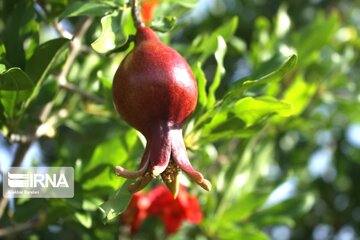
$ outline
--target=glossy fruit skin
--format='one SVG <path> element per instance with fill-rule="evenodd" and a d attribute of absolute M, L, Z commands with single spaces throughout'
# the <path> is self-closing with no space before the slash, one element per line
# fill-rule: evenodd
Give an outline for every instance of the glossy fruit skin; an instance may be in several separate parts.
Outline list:
<path fill-rule="evenodd" d="M 176 51 L 162 43 L 150 28 L 143 26 L 139 26 L 135 39 L 135 49 L 128 54 L 120 65 L 115 75 L 113 83 L 113 99 L 117 110 L 126 121 L 135 128 L 144 134 L 146 138 L 150 138 L 159 128 L 170 128 L 168 129 L 182 128 L 185 121 L 195 109 L 197 100 L 197 85 L 191 70 L 185 59 Z"/>
<path fill-rule="evenodd" d="M 211 183 L 204 178 L 202 174 L 193 168 L 188 158 L 185 144 L 183 139 L 182 128 L 186 120 L 195 109 L 198 95 L 197 85 L 191 70 L 185 59 L 173 49 L 161 43 L 157 36 L 150 28 L 140 25 L 135 36 L 135 47 L 123 60 L 115 74 L 113 82 L 113 98 L 116 109 L 125 121 L 138 130 L 144 135 L 147 141 L 144 152 L 138 170 L 133 172 L 125 169 L 120 166 L 116 166 L 116 175 L 130 179 L 137 178 L 136 182 L 129 184 L 128 188 L 131 193 L 141 190 L 152 180 L 160 175 L 175 198 L 179 191 L 179 174 L 181 170 L 185 173 L 194 181 L 206 190 L 211 190 Z"/>

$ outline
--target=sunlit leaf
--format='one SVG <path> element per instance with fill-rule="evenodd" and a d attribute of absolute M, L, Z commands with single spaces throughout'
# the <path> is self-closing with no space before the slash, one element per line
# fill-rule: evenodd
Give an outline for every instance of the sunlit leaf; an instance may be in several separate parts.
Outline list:
<path fill-rule="evenodd" d="M 6 51 L 5 46 L 0 40 L 0 61 L 3 61 L 3 57 L 4 59 L 6 55 Z M 1 70 L 0 73 L 2 72 Z"/>
<path fill-rule="evenodd" d="M 120 16 L 118 12 L 112 12 L 114 13 L 104 16 L 101 20 L 102 30 L 100 35 L 91 45 L 93 49 L 100 53 L 105 53 L 111 50 L 116 47 L 115 41 L 116 39 L 116 34 L 114 33 L 118 32 L 118 28 L 121 27 L 117 24 L 120 22 Z M 126 39 L 123 40 L 126 41 Z"/>
<path fill-rule="evenodd" d="M 168 16 L 161 18 L 157 18 L 153 20 L 151 24 L 151 28 L 155 30 L 156 31 L 164 33 L 171 31 L 175 26 L 176 22 L 176 17 L 172 16 Z"/>
<path fill-rule="evenodd" d="M 251 217 L 251 221 L 255 221 L 258 225 L 277 224 L 288 224 L 290 225 L 295 222 L 290 220 L 298 216 L 306 213 L 311 210 L 314 205 L 316 199 L 313 193 L 307 193 L 303 195 L 295 198 L 293 198 L 285 201 L 271 207 L 263 209 L 255 214 Z"/>
<path fill-rule="evenodd" d="M 304 110 L 312 99 L 317 89 L 318 88 L 316 84 L 314 83 L 305 82 L 305 80 L 302 75 L 299 74 L 294 80 L 292 84 L 287 90 L 284 95 L 284 100 L 288 101 L 292 103 L 294 108 L 294 115 L 298 115 L 299 114 Z"/>
<path fill-rule="evenodd" d="M 319 54 L 319 49 L 326 45 L 327 42 L 331 40 L 338 28 L 339 24 L 339 17 L 337 13 L 333 12 L 330 17 L 324 17 L 323 15 L 319 15 L 313 22 L 312 24 L 308 25 L 300 31 L 296 32 L 294 35 L 294 44 L 298 52 L 299 58 L 302 62 L 302 64 L 306 64 L 310 62 L 313 58 L 315 54 Z"/>
<path fill-rule="evenodd" d="M 114 219 L 118 217 L 121 213 L 125 211 L 130 202 L 132 195 L 128 190 L 128 185 L 132 182 L 128 179 L 119 189 L 115 191 L 110 195 L 108 200 L 99 206 L 99 210 L 102 212 L 103 216 L 103 220 L 105 223 Z"/>
<path fill-rule="evenodd" d="M 6 118 L 10 121 L 14 120 L 24 109 L 26 100 L 30 97 L 34 87 L 35 86 L 33 82 L 26 73 L 19 68 L 11 68 L 0 74 L 0 102 L 2 106 L 4 112 L 3 113 Z"/>
<path fill-rule="evenodd" d="M 272 72 L 256 80 L 246 80 L 242 82 L 237 82 L 231 86 L 232 90 L 228 95 L 239 96 L 246 90 L 252 87 L 271 83 L 280 81 L 283 77 L 295 67 L 297 62 L 297 55 L 293 55 L 287 59 L 279 68 Z"/>
<path fill-rule="evenodd" d="M 102 16 L 106 13 L 115 9 L 116 5 L 115 4 L 108 1 L 102 1 L 104 2 L 96 1 L 78 1 L 72 3 L 60 14 L 59 19 L 62 19 L 67 17 L 84 16 Z"/>
<path fill-rule="evenodd" d="M 120 165 L 126 165 L 125 161 L 129 159 L 129 155 L 134 147 L 138 140 L 135 130 L 129 130 L 127 133 L 123 134 L 121 138 L 115 137 L 97 146 L 91 158 L 84 167 L 82 176 L 83 188 L 90 189 L 101 186 L 103 187 L 106 186 L 115 189 L 124 179 L 120 178 L 115 175 L 115 166 Z M 130 162 L 129 166 L 136 166 L 136 162 Z M 126 141 L 129 137 L 132 140 Z"/>
<path fill-rule="evenodd" d="M 202 106 L 200 107 L 203 108 L 205 107 L 207 103 L 207 99 L 206 84 L 207 82 L 205 74 L 202 69 L 201 67 L 201 63 L 199 62 L 197 62 L 196 67 L 194 71 L 195 79 L 197 80 L 198 90 L 198 106 Z"/>
<path fill-rule="evenodd" d="M 225 40 L 220 36 L 218 38 L 218 44 L 217 49 L 215 53 L 215 57 L 217 64 L 215 75 L 212 83 L 209 88 L 207 107 L 208 108 L 212 107 L 215 103 L 216 102 L 216 98 L 215 93 L 219 86 L 220 86 L 221 78 L 225 73 L 224 63 L 223 63 L 227 47 Z"/>
<path fill-rule="evenodd" d="M 10 91 L 14 91 L 27 90 L 32 88 L 36 85 L 34 83 L 26 73 L 19 68 L 11 68 L 5 71 L 1 71 L 0 76 L 0 91 L 5 90 Z M 3 65 L 2 65 L 4 70 L 5 66 Z"/>
<path fill-rule="evenodd" d="M 9 17 L 6 22 L 4 31 L 2 35 L 2 40 L 4 45 L 6 49 L 6 61 L 12 66 L 19 67 L 24 70 L 26 58 L 26 53 L 24 49 L 24 42 L 29 36 L 33 36 L 30 41 L 34 43 L 39 41 L 38 30 L 39 32 L 39 25 L 36 19 L 34 8 L 34 1 L 24 1 L 20 4 L 13 4 L 14 8 L 12 12 L 9 13 Z"/>
<path fill-rule="evenodd" d="M 218 44 L 218 37 L 220 36 L 226 41 L 230 40 L 233 35 L 234 34 L 238 24 L 238 19 L 239 18 L 235 17 L 229 21 L 224 24 L 218 28 L 213 32 L 212 33 L 210 37 L 206 36 L 203 37 L 203 41 L 200 45 L 200 46 L 196 48 L 196 52 L 200 52 L 201 56 L 199 57 L 199 61 L 202 63 L 217 50 Z"/>
<path fill-rule="evenodd" d="M 246 124 L 246 126 L 251 126 L 264 117 L 269 115 L 275 113 L 283 117 L 287 117 L 293 115 L 293 108 L 291 104 L 287 102 L 278 100 L 274 98 L 270 97 L 264 97 L 260 97 L 256 98 L 249 97 L 243 98 L 236 102 L 234 106 L 232 107 L 231 111 L 236 114 L 236 116 L 243 120 Z"/>
<path fill-rule="evenodd" d="M 166 2 L 175 3 L 188 8 L 192 8 L 195 7 L 198 2 L 198 0 L 163 0 L 161 1 Z"/>
<path fill-rule="evenodd" d="M 223 218 L 226 221 L 238 221 L 238 222 L 243 220 L 246 219 L 258 209 L 260 209 L 262 206 L 266 201 L 270 193 L 270 191 L 266 192 L 252 192 L 244 194 L 224 213 Z"/>
<path fill-rule="evenodd" d="M 25 71 L 31 79 L 35 84 L 35 87 L 30 97 L 26 102 L 25 107 L 27 107 L 32 100 L 36 97 L 39 92 L 43 82 L 50 72 L 50 71 L 54 66 L 58 59 L 64 52 L 68 47 L 69 40 L 64 38 L 57 38 L 59 39 L 54 39 L 44 43 L 37 48 L 32 56 L 29 60 L 26 65 Z"/>
<path fill-rule="evenodd" d="M 223 229 L 219 230 L 221 237 L 221 239 L 225 239 L 229 240 L 236 239 L 257 240 L 269 240 L 270 238 L 263 232 L 255 227 L 249 225 L 240 227 L 235 225 L 236 224 L 229 224 L 228 227 Z"/>
<path fill-rule="evenodd" d="M 108 53 L 117 52 L 119 48 L 125 48 L 120 50 L 125 51 L 129 45 L 128 43 L 130 34 L 133 34 L 135 31 L 131 17 L 131 8 L 127 8 L 120 12 L 116 11 L 112 13 L 101 18 L 102 31 L 100 35 L 91 45 L 94 50 L 100 53 Z M 126 48 L 123 47 L 126 45 Z"/>
<path fill-rule="evenodd" d="M 47 75 L 60 54 L 68 47 L 69 40 L 65 38 L 57 38 L 59 39 L 54 39 L 44 43 L 38 47 L 35 51 L 33 55 L 29 60 L 26 65 L 25 71 L 34 82 L 38 85 L 44 80 Z"/>
<path fill-rule="evenodd" d="M 90 228 L 92 225 L 92 219 L 90 214 L 89 213 L 81 212 L 76 212 L 75 214 L 75 218 L 86 228 Z"/>

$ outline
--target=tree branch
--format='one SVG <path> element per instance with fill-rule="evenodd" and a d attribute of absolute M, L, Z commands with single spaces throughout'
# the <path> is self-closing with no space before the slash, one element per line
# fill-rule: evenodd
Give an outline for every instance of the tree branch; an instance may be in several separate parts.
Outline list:
<path fill-rule="evenodd" d="M 20 232 L 37 227 L 37 226 L 41 225 L 41 219 L 36 219 L 38 220 L 33 220 L 23 223 L 16 224 L 16 225 L 5 228 L 0 228 L 0 238 L 3 237 L 10 235 L 16 234 L 16 233 Z"/>
<path fill-rule="evenodd" d="M 132 17 L 134 22 L 135 28 L 136 28 L 140 26 L 144 25 L 144 24 L 141 19 L 140 14 L 140 12 L 138 6 L 138 1 L 136 0 L 131 0 L 131 9 Z"/>
<path fill-rule="evenodd" d="M 104 100 L 101 98 L 88 92 L 76 87 L 76 86 L 70 83 L 66 82 L 67 83 L 63 83 L 59 86 L 62 87 L 64 89 L 77 93 L 83 97 L 87 99 L 91 100 L 99 104 L 105 104 L 105 100 Z"/>
<path fill-rule="evenodd" d="M 11 167 L 16 167 L 20 166 L 22 161 L 23 161 L 25 155 L 33 141 L 28 141 L 30 142 L 21 143 L 23 142 L 17 143 L 19 144 L 16 150 Z M 8 198 L 3 197 L 0 202 L 0 219 L 1 219 L 6 209 L 8 202 Z M 3 194 L 5 194 L 4 192 Z"/>
<path fill-rule="evenodd" d="M 70 49 L 70 53 L 66 61 L 62 70 L 58 76 L 58 81 L 60 86 L 68 84 L 66 78 L 77 55 L 81 49 L 81 41 L 84 35 L 90 26 L 92 22 L 92 18 L 82 18 L 77 25 L 71 44 Z M 20 136 L 19 140 L 24 140 L 18 142 L 18 144 L 11 167 L 15 167 L 20 166 L 22 161 L 23 161 L 24 157 L 30 146 L 37 138 L 36 132 L 42 125 L 41 123 L 34 131 L 29 137 L 21 138 Z M 50 114 L 54 104 L 50 103 L 45 106 L 41 114 L 40 119 L 43 124 L 47 120 Z M 6 209 L 8 202 L 8 198 L 2 198 L 0 202 L 0 219 L 1 219 Z M 4 231 L 9 231 L 5 229 Z"/>

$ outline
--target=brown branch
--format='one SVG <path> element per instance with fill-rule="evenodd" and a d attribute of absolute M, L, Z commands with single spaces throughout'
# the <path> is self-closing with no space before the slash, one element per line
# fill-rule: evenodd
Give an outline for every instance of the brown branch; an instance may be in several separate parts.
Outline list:
<path fill-rule="evenodd" d="M 16 167 L 20 166 L 22 161 L 23 161 L 25 155 L 33 141 L 28 141 L 30 142 L 21 143 L 17 143 L 19 144 L 16 150 L 11 167 Z M 5 198 L 3 197 L 0 202 L 0 219 L 1 219 L 6 209 L 8 202 L 8 198 Z M 3 194 L 5 194 L 4 192 Z"/>
<path fill-rule="evenodd" d="M 131 0 L 131 10 L 132 16 L 134 23 L 136 29 L 138 27 L 144 25 L 140 16 L 139 6 L 138 5 L 138 1 L 136 0 Z"/>
<path fill-rule="evenodd" d="M 80 51 L 81 49 L 81 41 L 88 28 L 89 28 L 92 22 L 92 19 L 86 17 L 81 19 L 77 25 L 76 32 L 75 30 L 74 36 L 71 42 L 70 48 L 70 52 L 66 61 L 62 69 L 62 70 L 58 76 L 58 81 L 61 86 L 67 82 L 67 76 L 70 71 L 71 67 L 73 64 L 76 57 Z"/>
<path fill-rule="evenodd" d="M 79 22 L 77 31 L 75 31 L 74 36 L 71 42 L 69 55 L 66 61 L 62 70 L 58 76 L 58 83 L 61 88 L 77 93 L 83 97 L 94 101 L 100 104 L 104 104 L 105 102 L 104 100 L 97 96 L 87 92 L 79 88 L 72 84 L 67 81 L 67 76 L 69 73 L 76 57 L 82 48 L 81 40 L 82 40 L 85 33 L 90 26 L 92 22 L 92 18 L 84 18 Z"/>
<path fill-rule="evenodd" d="M 37 221 L 31 220 L 33 221 L 30 221 L 23 223 L 16 224 L 16 225 L 5 228 L 0 228 L 0 238 L 3 237 L 11 235 L 30 229 L 35 228 L 41 224 L 41 220 L 35 220 Z"/>
<path fill-rule="evenodd" d="M 67 83 L 61 83 L 60 86 L 61 87 L 64 89 L 77 93 L 83 97 L 87 99 L 91 100 L 99 104 L 105 104 L 105 100 L 99 97 L 81 89 L 76 87 L 76 86 L 70 83 L 66 82 Z"/>
<path fill-rule="evenodd" d="M 4 213 L 8 203 L 8 198 L 2 198 L 0 202 L 0 219 L 2 218 L 3 214 Z"/>
<path fill-rule="evenodd" d="M 58 76 L 58 81 L 60 86 L 66 84 L 67 84 L 66 76 L 67 76 L 75 59 L 77 55 L 81 49 L 81 41 L 84 35 L 90 26 L 92 22 L 92 18 L 82 18 L 77 25 L 71 44 L 70 49 L 70 53 L 68 57 L 62 70 Z M 18 144 L 11 167 L 15 167 L 20 166 L 22 161 L 23 161 L 24 157 L 30 146 L 37 138 L 36 132 L 42 125 L 41 123 L 34 131 L 34 133 L 30 134 L 28 138 L 20 138 L 17 140 L 25 140 L 23 141 L 19 141 Z M 40 120 L 44 123 L 48 118 L 50 114 L 53 107 L 52 102 L 44 106 L 42 113 L 40 115 Z M 8 202 L 8 198 L 2 198 L 0 201 L 0 219 L 1 219 L 6 209 Z M 6 229 L 2 231 L 9 231 Z"/>

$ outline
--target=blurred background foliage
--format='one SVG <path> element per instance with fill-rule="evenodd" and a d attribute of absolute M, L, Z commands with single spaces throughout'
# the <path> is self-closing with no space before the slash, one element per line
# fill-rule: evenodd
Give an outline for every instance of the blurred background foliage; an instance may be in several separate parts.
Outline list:
<path fill-rule="evenodd" d="M 185 224 L 171 239 L 358 239 L 360 235 L 360 192 L 357 184 L 360 180 L 360 118 L 359 63 L 360 1 L 310 0 L 297 1 L 231 0 L 164 0 L 157 6 L 152 26 L 167 32 L 158 34 L 162 41 L 176 49 L 190 62 L 199 86 L 198 107 L 186 126 L 185 139 L 193 165 L 204 173 L 213 185 L 213 190 L 208 193 L 191 184 L 185 177 L 181 181 L 199 200 L 204 216 L 202 223 L 198 225 Z M 116 217 L 105 224 L 98 206 L 125 181 L 115 176 L 113 166 L 122 165 L 135 170 L 143 151 L 144 141 L 142 136 L 120 119 L 114 110 L 111 95 L 111 82 L 118 65 L 132 46 L 125 43 L 135 31 L 125 0 L 97 1 L 45 0 L 5 0 L 0 2 L 0 117 L 1 139 L 0 151 L 1 169 L 5 170 L 12 166 L 73 166 L 75 170 L 75 198 L 69 199 L 2 199 L 0 206 L 0 238 L 13 239 L 128 239 L 126 227 L 122 226 Z M 159 221 L 145 221 L 136 238 L 163 238 L 163 226 Z M 124 51 L 105 54 L 119 46 Z M 125 204 L 120 201 L 111 204 Z"/>

